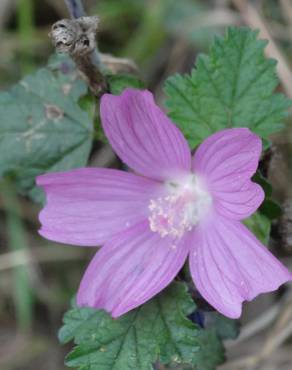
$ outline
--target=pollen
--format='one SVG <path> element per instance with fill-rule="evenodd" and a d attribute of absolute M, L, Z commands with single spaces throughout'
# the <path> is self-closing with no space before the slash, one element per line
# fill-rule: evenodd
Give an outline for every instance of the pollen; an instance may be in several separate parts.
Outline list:
<path fill-rule="evenodd" d="M 161 237 L 170 236 L 176 238 L 181 238 L 186 232 L 191 231 L 208 212 L 212 201 L 210 194 L 204 189 L 196 175 L 190 175 L 182 180 L 166 182 L 166 195 L 155 199 L 150 200 L 149 207 L 149 223 L 151 231 L 159 233 Z"/>

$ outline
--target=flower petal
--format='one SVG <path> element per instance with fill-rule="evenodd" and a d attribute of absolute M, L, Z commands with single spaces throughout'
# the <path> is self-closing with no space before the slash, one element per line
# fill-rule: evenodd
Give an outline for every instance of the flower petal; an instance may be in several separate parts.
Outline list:
<path fill-rule="evenodd" d="M 222 215 L 228 218 L 237 220 L 241 220 L 248 217 L 255 212 L 261 204 L 265 198 L 265 194 L 262 188 L 257 184 L 250 181 L 247 181 L 241 188 L 236 191 L 215 191 L 213 190 L 212 194 L 215 199 L 215 209 Z"/>
<path fill-rule="evenodd" d="M 261 293 L 272 291 L 276 290 L 280 285 L 292 279 L 291 274 L 254 236 L 244 225 L 237 221 L 231 221 L 222 217 L 214 220 L 210 223 L 201 225 L 195 230 L 193 244 L 190 256 L 190 263 L 191 273 L 195 284 L 198 290 L 207 301 L 222 314 L 232 318 L 238 318 L 241 314 L 241 307 L 244 300 L 251 300 Z"/>
<path fill-rule="evenodd" d="M 256 135 L 246 128 L 234 128 L 232 129 L 226 129 L 212 135 L 201 144 L 194 155 L 193 165 L 193 169 L 204 181 L 215 201 L 215 207 L 223 216 L 234 219 L 243 219 L 251 215 L 260 205 L 264 198 L 264 193 L 258 184 L 253 183 L 250 179 L 257 169 L 262 147 L 260 138 Z"/>
<path fill-rule="evenodd" d="M 111 312 L 113 317 L 117 317 L 135 308 L 151 298 L 167 286 L 174 278 L 183 265 L 188 253 L 188 248 L 186 244 L 186 237 L 181 239 L 177 242 L 170 238 L 166 237 L 162 238 L 159 234 L 151 232 L 149 228 L 148 222 L 144 222 L 123 233 L 117 235 L 111 240 L 105 244 L 95 256 L 87 269 L 80 285 L 77 300 L 78 305 L 104 309 L 109 312 Z"/>
<path fill-rule="evenodd" d="M 48 239 L 64 243 L 89 246 L 96 246 L 102 244 L 116 233 L 146 219 L 148 215 L 148 204 L 151 196 L 156 194 L 162 188 L 161 184 L 151 180 L 121 171 L 110 169 L 84 168 L 61 173 L 52 173 L 37 177 L 37 184 L 45 189 L 47 200 L 47 204 L 40 214 L 41 229 L 39 233 Z"/>
<path fill-rule="evenodd" d="M 161 109 L 156 105 L 150 92 L 132 89 L 127 89 L 119 96 L 108 94 L 103 95 L 101 102 L 101 118 L 104 130 L 113 148 L 119 157 L 130 167 L 138 173 L 157 179 L 163 179 L 171 177 L 174 173 L 177 177 L 177 172 L 182 172 L 189 171 L 191 166 L 191 155 L 187 142 L 177 127 L 172 123 Z"/>

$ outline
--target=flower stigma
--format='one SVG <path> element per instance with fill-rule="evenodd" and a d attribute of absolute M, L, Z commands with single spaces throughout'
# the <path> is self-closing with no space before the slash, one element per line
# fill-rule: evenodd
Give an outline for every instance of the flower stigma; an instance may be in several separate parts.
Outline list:
<path fill-rule="evenodd" d="M 148 207 L 150 212 L 149 221 L 150 229 L 154 232 L 158 232 L 162 237 L 169 236 L 180 238 L 187 232 L 191 230 L 208 212 L 212 203 L 212 197 L 204 187 L 197 175 L 193 174 L 187 176 L 182 179 L 168 181 L 165 183 L 166 187 L 166 195 L 155 199 L 151 199 Z"/>

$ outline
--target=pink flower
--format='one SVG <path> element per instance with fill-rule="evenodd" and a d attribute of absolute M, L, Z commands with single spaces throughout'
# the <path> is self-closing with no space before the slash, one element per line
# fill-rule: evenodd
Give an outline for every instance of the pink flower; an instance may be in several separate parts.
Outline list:
<path fill-rule="evenodd" d="M 221 313 L 232 318 L 240 317 L 242 301 L 252 299 L 261 293 L 275 290 L 282 284 L 291 279 L 291 274 L 254 236 L 240 221 L 248 217 L 257 209 L 264 199 L 264 193 L 260 186 L 249 180 L 257 169 L 261 148 L 261 140 L 246 128 L 227 129 L 212 135 L 201 144 L 192 158 L 187 142 L 179 130 L 155 104 L 151 92 L 128 89 L 120 96 L 104 95 L 101 102 L 101 116 L 104 130 L 115 152 L 136 174 L 112 169 L 84 168 L 61 173 L 52 173 L 37 177 L 37 184 L 43 187 L 47 196 L 47 204 L 39 216 L 42 226 L 39 233 L 50 240 L 84 246 L 102 246 L 89 265 L 81 282 L 77 298 L 78 304 L 107 310 L 117 317 L 142 304 L 166 287 L 175 277 L 189 256 L 190 269 L 195 285 L 203 297 Z"/>

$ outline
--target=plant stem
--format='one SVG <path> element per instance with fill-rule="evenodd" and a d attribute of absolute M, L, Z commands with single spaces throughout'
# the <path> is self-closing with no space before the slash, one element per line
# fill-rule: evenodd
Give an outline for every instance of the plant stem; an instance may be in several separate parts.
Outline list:
<path fill-rule="evenodd" d="M 64 0 L 70 15 L 72 19 L 74 19 L 86 16 L 86 12 L 85 12 L 82 0 Z M 92 53 L 91 58 L 91 62 L 95 65 L 101 70 L 105 69 L 104 68 L 100 59 L 98 47 L 96 47 L 96 50 Z"/>
<path fill-rule="evenodd" d="M 33 38 L 34 30 L 34 9 L 32 0 L 18 0 L 17 13 L 18 29 L 19 35 L 23 48 L 23 52 L 22 73 L 25 74 L 31 72 L 32 66 L 32 62 L 31 53 L 27 53 L 28 47 L 31 43 L 31 39 Z"/>
<path fill-rule="evenodd" d="M 26 237 L 24 227 L 21 218 L 21 211 L 15 190 L 13 184 L 8 180 L 3 180 L 0 185 L 1 193 L 6 212 L 7 238 L 8 246 L 12 252 L 21 251 L 25 254 L 29 254 L 29 248 L 26 241 Z M 32 294 L 29 275 L 29 266 L 18 266 L 13 271 L 13 278 L 14 286 L 13 290 L 16 314 L 19 329 L 24 332 L 30 331 L 32 320 Z"/>
<path fill-rule="evenodd" d="M 83 0 L 65 0 L 65 3 L 67 7 L 71 17 L 72 18 L 74 19 L 82 17 L 86 15 L 82 1 Z"/>

